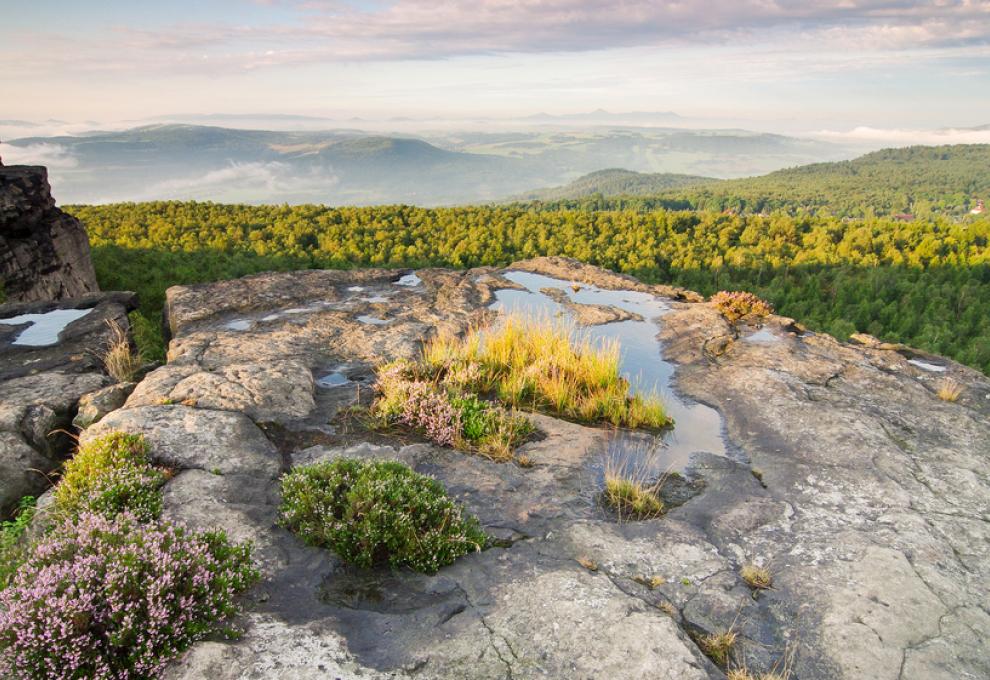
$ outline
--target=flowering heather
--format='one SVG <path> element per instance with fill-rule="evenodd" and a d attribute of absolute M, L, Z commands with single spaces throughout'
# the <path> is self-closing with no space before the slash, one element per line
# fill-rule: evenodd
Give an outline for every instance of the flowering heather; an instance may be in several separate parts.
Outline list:
<path fill-rule="evenodd" d="M 409 386 L 405 403 L 399 417 L 400 422 L 410 427 L 422 429 L 429 439 L 443 446 L 453 446 L 460 435 L 461 428 L 460 419 L 460 411 L 451 404 L 445 393 L 438 390 L 432 385 L 424 382 L 413 382 Z"/>
<path fill-rule="evenodd" d="M 766 317 L 773 313 L 773 309 L 771 305 L 752 293 L 741 291 L 732 292 L 721 291 L 712 296 L 711 301 L 729 322 L 733 323 L 745 317 Z"/>
<path fill-rule="evenodd" d="M 259 577 L 251 563 L 249 545 L 231 545 L 222 532 L 197 532 L 166 522 L 143 524 L 128 511 L 111 518 L 88 511 L 61 525 L 39 543 L 6 590 L 0 592 L 0 678 L 64 680 L 87 678 L 158 678 L 169 661 L 212 630 L 215 623 L 236 611 L 234 596 Z"/>
<path fill-rule="evenodd" d="M 161 488 L 166 478 L 163 471 L 152 466 L 149 461 L 149 447 L 142 436 L 115 432 L 85 443 L 66 465 L 62 478 L 54 490 L 56 511 L 63 517 L 71 517 L 84 512 L 97 512 L 109 517 L 127 509 L 143 522 L 159 517 L 162 507 Z"/>

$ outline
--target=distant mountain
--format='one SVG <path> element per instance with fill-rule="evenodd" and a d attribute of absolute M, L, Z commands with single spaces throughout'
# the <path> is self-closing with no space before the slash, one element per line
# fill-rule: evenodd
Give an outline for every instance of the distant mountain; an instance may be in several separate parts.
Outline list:
<path fill-rule="evenodd" d="M 185 124 L 152 124 L 120 131 L 90 131 L 70 136 L 30 136 L 5 142 L 0 153 L 9 162 L 48 164 L 57 199 L 65 204 L 166 199 L 187 199 L 251 203 L 300 203 L 353 204 L 408 203 L 420 205 L 459 204 L 496 200 L 542 186 L 561 185 L 585 173 L 617 167 L 658 176 L 638 183 L 661 182 L 660 175 L 677 175 L 733 177 L 748 176 L 811 161 L 847 157 L 844 148 L 823 142 L 737 130 L 688 130 L 648 127 L 544 128 L 520 131 L 433 133 L 421 136 L 394 133 L 374 134 L 347 129 L 282 131 Z M 688 180 L 671 177 L 669 186 L 684 186 Z M 629 191 L 647 191 L 632 188 L 638 181 L 625 177 Z"/>
<path fill-rule="evenodd" d="M 605 197 L 628 196 L 647 196 L 656 195 L 670 189 L 687 187 L 720 180 L 702 176 L 668 173 L 644 173 L 614 168 L 597 171 L 583 176 L 563 186 L 538 190 L 518 196 L 515 200 L 530 200 L 551 201 L 583 198 L 594 195 L 600 195 Z"/>
<path fill-rule="evenodd" d="M 700 209 L 758 213 L 778 210 L 812 213 L 822 211 L 841 216 L 900 215 L 925 214 L 935 212 L 959 215 L 968 212 L 978 199 L 990 200 L 990 145 L 950 145 L 946 146 L 918 146 L 877 151 L 849 161 L 812 164 L 773 172 L 763 176 L 730 180 L 712 181 L 651 192 L 658 205 L 685 205 Z M 620 176 L 607 196 L 643 196 L 648 194 L 623 190 Z"/>

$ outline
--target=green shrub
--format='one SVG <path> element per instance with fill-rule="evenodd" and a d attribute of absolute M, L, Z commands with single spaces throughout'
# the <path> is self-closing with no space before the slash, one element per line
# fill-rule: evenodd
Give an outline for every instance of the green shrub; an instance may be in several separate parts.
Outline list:
<path fill-rule="evenodd" d="M 448 497 L 443 486 L 434 479 L 417 473 L 404 464 L 394 461 L 371 461 L 343 458 L 296 468 L 282 479 L 281 524 L 298 534 L 309 544 L 331 549 L 347 562 L 363 567 L 387 564 L 393 567 L 405 566 L 420 572 L 433 573 L 464 554 L 484 548 L 488 539 L 476 520 Z"/>
<path fill-rule="evenodd" d="M 55 510 L 59 517 L 73 517 L 85 512 L 94 512 L 109 517 L 126 510 L 142 521 L 149 521 L 158 517 L 162 509 L 162 497 L 160 489 L 166 480 L 165 472 L 150 465 L 148 445 L 142 436 L 115 432 L 86 443 L 66 464 L 62 479 L 55 488 Z"/>
<path fill-rule="evenodd" d="M 36 501 L 34 497 L 26 496 L 20 500 L 13 519 L 0 523 L 0 591 L 6 587 L 19 567 L 27 557 L 28 547 L 24 539 L 24 535 L 35 513 Z"/>

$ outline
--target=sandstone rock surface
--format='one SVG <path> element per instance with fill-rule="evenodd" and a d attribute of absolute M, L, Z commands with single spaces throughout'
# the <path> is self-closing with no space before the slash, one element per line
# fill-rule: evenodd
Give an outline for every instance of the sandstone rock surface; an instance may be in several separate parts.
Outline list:
<path fill-rule="evenodd" d="M 82 396 L 102 390 L 111 383 L 102 366 L 101 356 L 110 335 L 108 320 L 128 328 L 127 312 L 136 305 L 135 295 L 126 293 L 98 293 L 63 301 L 10 304 L 0 305 L 0 474 L 0 516 L 4 516 L 23 495 L 36 495 L 51 485 L 54 473 L 74 444 L 71 436 L 73 420 Z M 49 314 L 67 310 L 86 314 L 60 328 L 56 323 L 46 340 L 50 344 L 32 345 L 20 344 L 20 339 Z"/>
<path fill-rule="evenodd" d="M 446 448 L 356 429 L 339 415 L 343 406 L 369 400 L 372 363 L 415 354 L 423 339 L 488 319 L 498 289 L 511 287 L 498 270 L 420 271 L 415 279 L 387 271 L 271 273 L 217 284 L 173 288 L 168 292 L 169 363 L 140 384 L 124 408 L 106 415 L 85 437 L 116 428 L 148 435 L 156 458 L 177 472 L 165 490 L 166 515 L 199 526 L 221 526 L 256 543 L 265 581 L 247 596 L 241 640 L 201 642 L 167 671 L 172 680 L 200 678 L 725 678 L 696 642 L 707 634 L 731 629 L 740 636 L 729 666 L 815 678 L 990 678 L 990 379 L 943 358 L 934 372 L 906 349 L 846 345 L 772 316 L 760 330 L 730 327 L 715 309 L 687 292 L 656 287 L 559 258 L 541 258 L 512 266 L 584 285 L 665 296 L 668 310 L 657 324 L 665 359 L 676 363 L 677 393 L 718 408 L 726 455 L 697 454 L 686 472 L 692 488 L 662 518 L 619 523 L 595 501 L 608 432 L 544 416 L 533 416 L 543 436 L 523 446 L 533 467 L 500 464 Z M 347 567 L 328 551 L 311 548 L 277 526 L 278 475 L 292 465 L 340 456 L 398 459 L 441 480 L 498 540 L 494 548 L 466 556 L 433 576 Z M 753 593 L 738 570 L 750 562 L 770 568 L 774 588 Z M 942 402 L 935 393 L 938 380 L 948 375 L 964 386 L 958 403 Z"/>
<path fill-rule="evenodd" d="M 99 290 L 91 261 L 87 234 L 79 221 L 55 207 L 48 182 L 46 169 L 42 167 L 0 165 L 0 280 L 8 303 L 73 298 Z"/>

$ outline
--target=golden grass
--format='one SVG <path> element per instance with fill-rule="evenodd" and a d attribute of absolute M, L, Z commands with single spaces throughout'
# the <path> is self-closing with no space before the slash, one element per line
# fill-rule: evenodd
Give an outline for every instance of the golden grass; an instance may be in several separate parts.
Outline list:
<path fill-rule="evenodd" d="M 576 420 L 637 428 L 660 429 L 673 424 L 657 395 L 629 394 L 629 382 L 620 374 L 620 347 L 618 341 L 596 341 L 559 322 L 527 320 L 511 315 L 495 329 L 472 329 L 462 338 L 442 334 L 428 342 L 423 349 L 420 366 L 425 378 L 450 382 L 476 393 L 492 393 L 509 406 L 544 411 Z"/>
<path fill-rule="evenodd" d="M 127 332 L 113 319 L 106 321 L 110 331 L 110 335 L 107 341 L 107 347 L 101 359 L 109 376 L 118 382 L 132 382 L 144 364 L 139 352 L 133 351 Z"/>
<path fill-rule="evenodd" d="M 948 402 L 956 402 L 962 394 L 963 388 L 962 384 L 951 378 L 944 378 L 937 384 L 937 396 L 942 400 Z"/>
<path fill-rule="evenodd" d="M 747 584 L 751 588 L 755 590 L 769 589 L 772 584 L 772 576 L 770 572 L 767 568 L 758 566 L 753 564 L 748 564 L 743 566 L 740 572 L 740 576 Z"/>

